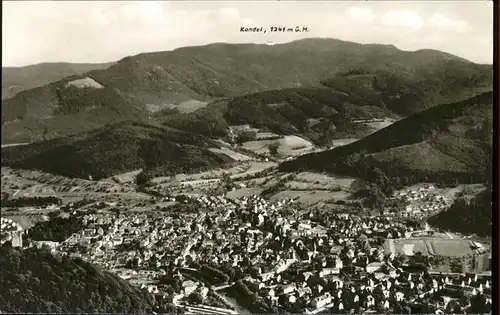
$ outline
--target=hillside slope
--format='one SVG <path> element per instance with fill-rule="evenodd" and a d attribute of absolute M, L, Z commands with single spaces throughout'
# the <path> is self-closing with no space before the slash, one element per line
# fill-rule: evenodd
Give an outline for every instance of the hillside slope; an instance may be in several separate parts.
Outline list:
<path fill-rule="evenodd" d="M 435 215 L 428 220 L 430 224 L 444 230 L 447 230 L 468 235 L 475 234 L 482 236 L 492 236 L 492 189 L 490 187 L 479 194 L 469 201 L 462 198 L 459 199 L 448 209 Z"/>
<path fill-rule="evenodd" d="M 142 106 L 116 89 L 101 86 L 93 80 L 84 81 L 75 76 L 63 79 L 64 83 L 58 82 L 20 93 L 12 99 L 4 101 L 2 109 L 2 143 L 16 143 L 33 142 L 56 138 L 88 131 L 105 126 L 107 124 L 130 120 L 141 121 L 147 121 L 148 117 Z M 10 107 L 10 101 L 17 100 L 19 97 L 23 102 Z M 43 97 L 46 101 L 43 106 L 39 106 L 42 101 L 38 98 Z M 7 117 L 18 117 L 8 122 Z M 55 91 L 55 97 L 51 94 Z"/>
<path fill-rule="evenodd" d="M 28 169 L 38 169 L 51 173 L 73 177 L 87 178 L 91 176 L 95 179 L 103 178 L 141 168 L 156 174 L 165 174 L 185 172 L 216 167 L 232 161 L 228 156 L 211 152 L 209 148 L 220 147 L 213 142 L 200 135 L 191 134 L 168 128 L 133 122 L 122 122 L 93 131 L 68 137 L 34 143 L 26 146 L 11 147 L 2 149 L 2 165 Z"/>
<path fill-rule="evenodd" d="M 67 129 L 58 127 L 57 117 L 66 113 L 57 110 L 63 102 L 60 91 L 65 91 L 69 82 L 83 79 L 94 82 L 115 95 L 110 100 L 115 108 L 123 108 L 133 104 L 135 109 L 144 111 L 148 108 L 157 108 L 174 105 L 184 101 L 210 101 L 277 89 L 317 86 L 325 85 L 340 91 L 345 81 L 339 74 L 359 73 L 396 72 L 396 79 L 389 78 L 383 82 L 371 83 L 370 97 L 378 96 L 379 102 L 397 113 L 408 114 L 445 101 L 459 100 L 492 88 L 492 65 L 478 65 L 449 54 L 437 51 L 427 50 L 412 52 L 403 51 L 388 45 L 367 45 L 331 39 L 306 39 L 273 46 L 252 44 L 213 44 L 195 47 L 187 47 L 165 52 L 147 53 L 125 58 L 104 70 L 95 70 L 73 78 L 69 78 L 35 89 L 22 92 L 3 103 L 3 135 L 2 143 L 20 138 L 36 138 L 37 133 L 25 125 L 44 124 L 43 120 L 54 120 L 49 129 L 58 135 L 67 134 Z M 85 108 L 99 106 L 99 101 L 88 101 L 75 107 L 71 116 L 76 115 Z M 407 89 L 401 96 L 393 95 L 400 85 Z M 88 117 L 88 124 L 102 116 L 96 113 Z M 72 129 L 72 134 L 84 131 L 79 124 Z M 386 94 L 382 94 L 384 84 L 390 87 Z M 412 95 L 415 86 L 420 87 L 416 95 Z M 401 102 L 388 102 L 399 97 Z M 109 117 L 108 122 L 114 122 L 115 117 Z M 402 78 L 406 78 L 403 83 L 398 83 Z"/>
<path fill-rule="evenodd" d="M 133 287 L 120 278 L 107 272 L 101 271 L 90 264 L 79 259 L 63 258 L 56 258 L 48 252 L 34 248 L 23 250 L 4 245 L 0 249 L 0 260 L 1 270 L 0 277 L 2 285 L 0 292 L 0 308 L 3 312 L 18 313 L 152 313 L 154 299 L 145 292 Z"/>
<path fill-rule="evenodd" d="M 399 177 L 407 177 L 408 181 L 425 180 L 452 182 L 484 182 L 491 181 L 493 92 L 487 92 L 461 102 L 440 105 L 405 118 L 367 137 L 348 145 L 324 152 L 302 156 L 295 160 L 281 164 L 280 169 L 284 171 L 306 170 L 329 171 L 352 176 L 369 177 L 373 168 L 377 167 L 390 176 Z"/>
<path fill-rule="evenodd" d="M 370 132 L 370 128 L 362 124 L 353 123 L 354 120 L 380 118 L 395 116 L 377 98 L 369 100 L 354 92 L 349 95 L 324 86 L 305 88 L 291 88 L 267 91 L 240 96 L 214 102 L 203 108 L 193 113 L 178 115 L 169 115 L 160 120 L 164 124 L 182 130 L 196 132 L 211 137 L 222 137 L 227 134 L 229 126 L 247 124 L 260 129 L 265 129 L 278 134 L 297 134 L 307 138 L 319 144 L 326 144 L 329 140 L 339 138 L 360 137 L 364 136 Z"/>
<path fill-rule="evenodd" d="M 322 86 L 278 89 L 248 94 L 214 102 L 196 112 L 185 115 L 168 115 L 161 121 L 165 124 L 182 130 L 198 132 L 209 137 L 225 135 L 229 125 L 239 125 L 248 124 L 257 128 L 264 128 L 279 134 L 299 134 L 315 142 L 324 144 L 328 139 L 345 138 L 360 138 L 367 135 L 371 130 L 362 124 L 355 123 L 354 121 L 408 115 L 432 107 L 440 100 L 455 99 L 451 90 L 456 83 L 450 81 L 446 87 L 438 80 L 425 77 L 413 77 L 406 72 L 398 73 L 382 70 L 371 71 L 365 70 L 354 70 L 346 73 L 341 73 L 321 82 Z M 447 91 L 448 95 L 436 91 Z"/>
<path fill-rule="evenodd" d="M 479 93 L 491 90 L 492 77 L 488 75 L 488 67 L 491 72 L 491 66 L 482 66 L 470 63 L 465 63 L 457 59 L 449 59 L 438 61 L 431 58 L 427 63 L 421 60 L 412 60 L 411 54 L 408 60 L 401 60 L 399 64 L 389 64 L 386 70 L 372 70 L 363 63 L 356 68 L 344 74 L 337 75 L 322 82 L 325 86 L 348 95 L 353 99 L 366 105 L 382 106 L 398 114 L 405 116 L 422 111 L 436 105 L 459 101 L 473 96 Z"/>
<path fill-rule="evenodd" d="M 66 77 L 85 73 L 90 71 L 108 68 L 108 67 L 114 63 L 97 63 L 93 64 L 69 63 L 43 63 L 20 67 L 2 67 L 2 100 L 11 98 L 20 92 L 42 86 L 62 79 Z"/>

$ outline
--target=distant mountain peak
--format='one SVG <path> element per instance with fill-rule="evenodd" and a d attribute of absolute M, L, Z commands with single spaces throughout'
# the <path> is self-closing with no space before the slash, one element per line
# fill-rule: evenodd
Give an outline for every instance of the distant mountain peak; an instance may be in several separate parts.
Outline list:
<path fill-rule="evenodd" d="M 363 99 L 368 97 L 375 105 L 406 115 L 441 103 L 462 99 L 492 87 L 492 67 L 474 64 L 457 58 L 451 63 L 447 61 L 452 55 L 432 51 L 410 52 L 399 50 L 391 45 L 362 44 L 329 38 L 306 38 L 287 43 L 270 46 L 266 44 L 240 44 L 220 43 L 147 53 L 126 57 L 109 66 L 76 75 L 66 77 L 55 82 L 22 92 L 10 99 L 4 100 L 2 108 L 2 140 L 12 143 L 37 141 L 44 130 L 49 130 L 46 138 L 58 137 L 90 130 L 94 128 L 134 117 L 149 117 L 148 105 L 182 104 L 187 101 L 196 101 L 206 103 L 222 99 L 289 88 L 307 89 L 320 86 L 322 82 L 330 82 L 329 88 Z M 104 87 L 98 91 L 77 91 L 66 88 L 67 82 L 89 78 Z M 350 76 L 351 82 L 331 81 L 341 73 L 347 73 L 353 70 L 374 74 L 375 78 L 370 82 L 365 78 Z M 399 102 L 392 101 L 396 91 L 403 96 Z M 356 87 L 355 79 L 362 80 L 365 85 Z M 428 58 L 435 54 L 438 58 Z"/>

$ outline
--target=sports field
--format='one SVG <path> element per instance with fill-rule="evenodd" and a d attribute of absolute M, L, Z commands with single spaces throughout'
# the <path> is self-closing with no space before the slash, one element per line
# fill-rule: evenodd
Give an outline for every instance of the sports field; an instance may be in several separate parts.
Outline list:
<path fill-rule="evenodd" d="M 426 238 L 424 239 L 389 239 L 385 241 L 384 249 L 387 254 L 396 253 L 412 256 L 419 252 L 425 256 L 433 256 L 456 257 L 465 256 L 474 254 L 474 250 L 471 246 L 470 241 L 461 239 L 440 239 L 442 238 L 435 239 Z"/>

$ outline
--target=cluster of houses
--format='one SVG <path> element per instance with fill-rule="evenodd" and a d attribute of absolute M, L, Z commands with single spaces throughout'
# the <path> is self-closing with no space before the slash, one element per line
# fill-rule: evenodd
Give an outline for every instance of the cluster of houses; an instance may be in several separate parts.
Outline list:
<path fill-rule="evenodd" d="M 58 252 L 80 257 L 105 268 L 152 293 L 172 296 L 175 303 L 180 303 L 193 292 L 199 292 L 203 299 L 210 289 L 208 284 L 183 278 L 184 270 L 215 270 L 227 276 L 226 285 L 231 286 L 238 278 L 263 301 L 263 310 L 275 309 L 313 313 L 325 311 L 339 312 L 348 311 L 383 311 L 404 312 L 404 308 L 420 303 L 442 308 L 440 297 L 455 289 L 457 295 L 478 295 L 490 293 L 491 279 L 475 276 L 460 278 L 408 271 L 408 266 L 400 263 L 397 254 L 384 252 L 383 245 L 385 239 L 405 238 L 413 230 L 402 222 L 386 216 L 357 216 L 346 213 L 325 213 L 318 210 L 303 209 L 292 198 L 271 202 L 259 196 L 253 196 L 236 199 L 203 195 L 198 197 L 181 198 L 169 197 L 170 202 L 195 205 L 196 211 L 177 212 L 174 216 L 155 210 L 122 214 L 107 212 L 83 215 L 83 228 L 58 246 Z M 180 277 L 180 284 L 173 289 L 158 279 L 172 279 Z M 178 271 L 172 276 L 173 267 Z"/>
<path fill-rule="evenodd" d="M 298 231 L 301 225 L 309 231 L 317 224 L 318 218 L 313 215 L 309 219 L 302 217 L 299 224 L 284 223 L 275 233 L 289 236 L 291 240 L 291 252 L 297 252 L 298 260 L 294 265 L 298 266 L 292 278 L 281 270 L 264 270 L 260 268 L 258 275 L 247 280 L 248 286 L 272 306 L 285 305 L 288 309 L 315 313 L 327 310 L 336 312 L 368 310 L 381 311 L 401 311 L 402 304 L 420 300 L 428 304 L 427 299 L 447 295 L 449 290 L 456 290 L 449 281 L 440 285 L 437 281 L 444 281 L 439 276 L 417 277 L 405 272 L 393 262 L 397 258 L 394 254 L 386 255 L 369 241 L 373 236 L 396 237 L 405 237 L 405 227 L 383 218 L 354 218 L 347 215 L 333 215 L 334 220 L 329 220 L 322 217 L 321 221 L 333 227 L 327 234 L 303 233 L 287 233 L 288 229 Z M 462 293 L 474 295 L 486 292 L 490 294 L 490 279 L 474 283 L 475 291 L 464 285 L 460 286 Z M 355 268 L 346 286 L 341 276 L 349 266 Z M 438 303 L 431 303 L 427 307 L 444 307 Z M 250 260 L 251 265 L 258 265 L 259 259 Z M 289 252 L 290 248 L 283 244 L 284 252 Z M 378 290 L 384 294 L 373 294 Z M 297 269 L 302 272 L 297 274 Z M 299 239 L 294 241 L 295 236 Z"/>
<path fill-rule="evenodd" d="M 426 186 L 418 188 L 410 189 L 410 188 L 394 192 L 393 194 L 393 198 L 402 200 L 410 202 L 412 201 L 416 201 L 423 200 L 428 197 L 430 193 L 434 191 L 436 188 L 432 185 L 428 185 L 430 186 Z"/>
<path fill-rule="evenodd" d="M 431 185 L 430 185 L 416 189 L 408 189 L 395 192 L 392 198 L 406 203 L 405 211 L 400 215 L 404 216 L 419 217 L 426 216 L 435 212 L 448 208 L 451 204 L 452 200 L 435 192 L 435 187 Z"/>
<path fill-rule="evenodd" d="M 190 217 L 187 213 L 184 218 L 175 219 L 157 213 L 113 214 L 88 214 L 83 217 L 83 224 L 85 228 L 74 234 L 61 244 L 60 251 L 80 256 L 109 269 L 119 269 L 127 266 L 144 267 L 150 266 L 155 267 L 167 264 L 181 254 L 186 244 L 190 239 L 190 228 L 187 223 Z M 75 252 L 73 248 L 80 248 Z M 146 283 L 149 278 L 145 277 Z M 85 250 L 81 250 L 82 246 Z"/>
<path fill-rule="evenodd" d="M 387 312 L 407 313 L 404 308 L 418 305 L 426 311 L 441 309 L 446 309 L 448 303 L 454 299 L 456 300 L 462 297 L 471 298 L 479 294 L 485 293 L 490 295 L 485 302 L 491 306 L 491 276 L 465 275 L 433 275 L 422 273 L 409 273 L 397 268 L 394 273 L 376 272 L 364 274 L 348 281 L 344 280 L 335 273 L 326 275 L 321 272 L 304 272 L 300 274 L 295 282 L 280 281 L 281 275 L 276 278 L 268 277 L 262 277 L 248 280 L 248 286 L 259 294 L 272 305 L 282 304 L 288 305 L 291 310 L 296 309 L 312 315 L 326 310 L 337 313 L 348 311 L 353 312 L 364 312 L 372 310 L 378 313 Z"/>

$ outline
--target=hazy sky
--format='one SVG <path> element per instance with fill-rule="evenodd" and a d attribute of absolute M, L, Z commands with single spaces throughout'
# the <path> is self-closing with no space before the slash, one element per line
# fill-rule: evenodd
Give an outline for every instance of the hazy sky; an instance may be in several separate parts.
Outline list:
<path fill-rule="evenodd" d="M 264 43 L 271 41 L 278 43 L 305 37 L 328 37 L 364 43 L 392 44 L 401 49 L 412 50 L 427 48 L 442 50 L 479 63 L 493 63 L 493 8 L 491 3 L 484 0 L 468 1 L 357 1 L 321 2 L 305 1 L 293 2 L 259 1 L 248 2 L 222 1 L 121 2 L 18 1 L 3 1 L 2 24 L 2 66 L 18 66 L 43 62 L 107 62 L 143 52 L 169 50 L 182 46 L 199 45 L 214 42 L 244 43 L 249 42 Z M 268 32 L 264 34 L 240 33 L 240 26 L 260 26 L 267 28 L 274 26 L 307 26 L 310 33 L 290 34 Z"/>

